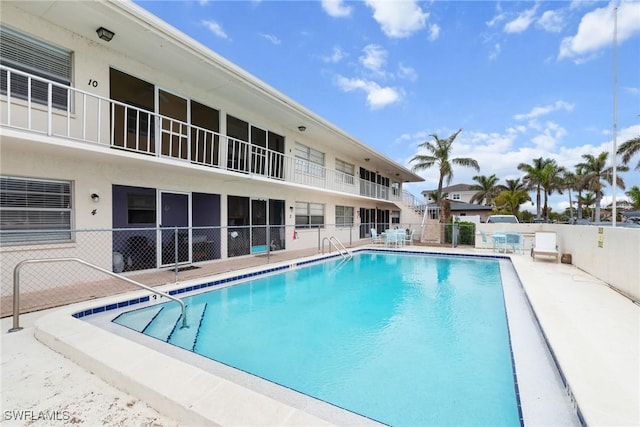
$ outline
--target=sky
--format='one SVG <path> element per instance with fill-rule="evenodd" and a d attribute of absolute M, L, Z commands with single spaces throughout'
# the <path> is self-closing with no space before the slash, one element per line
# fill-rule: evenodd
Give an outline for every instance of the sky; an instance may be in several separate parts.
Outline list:
<path fill-rule="evenodd" d="M 136 1 L 139 5 L 385 156 L 410 169 L 412 156 L 420 152 L 419 143 L 432 140 L 433 133 L 444 139 L 462 128 L 453 145 L 453 157 L 470 157 L 478 161 L 481 171 L 455 166 L 452 184 L 474 184 L 474 175 L 496 175 L 504 185 L 505 180 L 524 177 L 516 166 L 539 157 L 552 158 L 572 172 L 585 154 L 608 152 L 611 161 L 615 127 L 617 145 L 640 135 L 640 1 L 493 1 L 339 0 L 305 1 L 243 0 L 155 1 Z M 437 188 L 438 172 L 433 168 L 419 173 L 426 181 L 404 186 L 415 195 Z M 569 206 L 567 193 L 551 195 L 550 205 L 557 213 Z M 619 173 L 627 188 L 640 184 L 640 172 Z M 605 202 L 611 201 L 612 187 L 605 188 Z M 616 189 L 616 199 L 625 199 L 624 190 Z M 536 207 L 528 203 L 521 208 L 534 212 Z M 635 166 L 640 160 L 636 155 L 630 165 Z M 617 28 L 614 18 L 617 6 Z"/>

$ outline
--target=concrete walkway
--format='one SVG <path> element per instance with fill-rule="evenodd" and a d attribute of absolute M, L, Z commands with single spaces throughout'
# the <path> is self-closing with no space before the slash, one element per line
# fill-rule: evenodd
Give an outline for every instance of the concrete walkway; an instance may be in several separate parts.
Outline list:
<path fill-rule="evenodd" d="M 554 355 L 561 368 L 561 373 L 574 397 L 585 423 L 590 426 L 640 426 L 640 307 L 599 280 L 570 265 L 560 264 L 538 260 L 534 263 L 529 256 L 513 256 L 512 261 Z"/>

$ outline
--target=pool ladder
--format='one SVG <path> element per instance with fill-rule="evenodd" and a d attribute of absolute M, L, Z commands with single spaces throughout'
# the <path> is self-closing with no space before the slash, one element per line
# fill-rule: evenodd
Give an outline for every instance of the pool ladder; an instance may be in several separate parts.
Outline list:
<path fill-rule="evenodd" d="M 350 260 L 352 257 L 352 255 L 338 239 L 334 235 L 329 237 L 324 237 L 322 241 L 322 254 L 324 254 L 325 241 L 329 242 L 329 245 L 334 247 L 339 253 L 343 258 L 344 261 Z"/>

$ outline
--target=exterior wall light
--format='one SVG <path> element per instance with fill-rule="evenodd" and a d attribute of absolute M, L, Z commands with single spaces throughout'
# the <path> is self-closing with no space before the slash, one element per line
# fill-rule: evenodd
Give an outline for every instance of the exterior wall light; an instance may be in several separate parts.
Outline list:
<path fill-rule="evenodd" d="M 111 41 L 115 34 L 111 31 L 103 27 L 99 27 L 96 31 L 100 39 L 101 39 L 108 42 Z"/>
<path fill-rule="evenodd" d="M 92 193 L 90 196 L 93 202 L 99 202 L 100 196 L 96 193 Z"/>
<path fill-rule="evenodd" d="M 301 132 L 305 132 L 306 130 L 306 126 L 300 125 L 302 126 L 298 126 L 298 130 Z"/>

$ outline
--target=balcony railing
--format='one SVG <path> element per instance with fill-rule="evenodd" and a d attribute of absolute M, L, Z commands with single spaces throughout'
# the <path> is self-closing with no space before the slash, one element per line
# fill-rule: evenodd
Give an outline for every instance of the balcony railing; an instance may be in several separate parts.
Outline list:
<path fill-rule="evenodd" d="M 411 206 L 417 206 L 416 198 L 405 191 L 384 186 L 299 158 L 291 156 L 210 130 L 114 100 L 103 97 L 11 68 L 0 65 L 0 86 L 2 108 L 0 112 L 0 126 L 107 147 L 155 157 L 167 157 L 199 165 L 350 194 L 355 194 L 384 200 L 399 201 Z"/>

